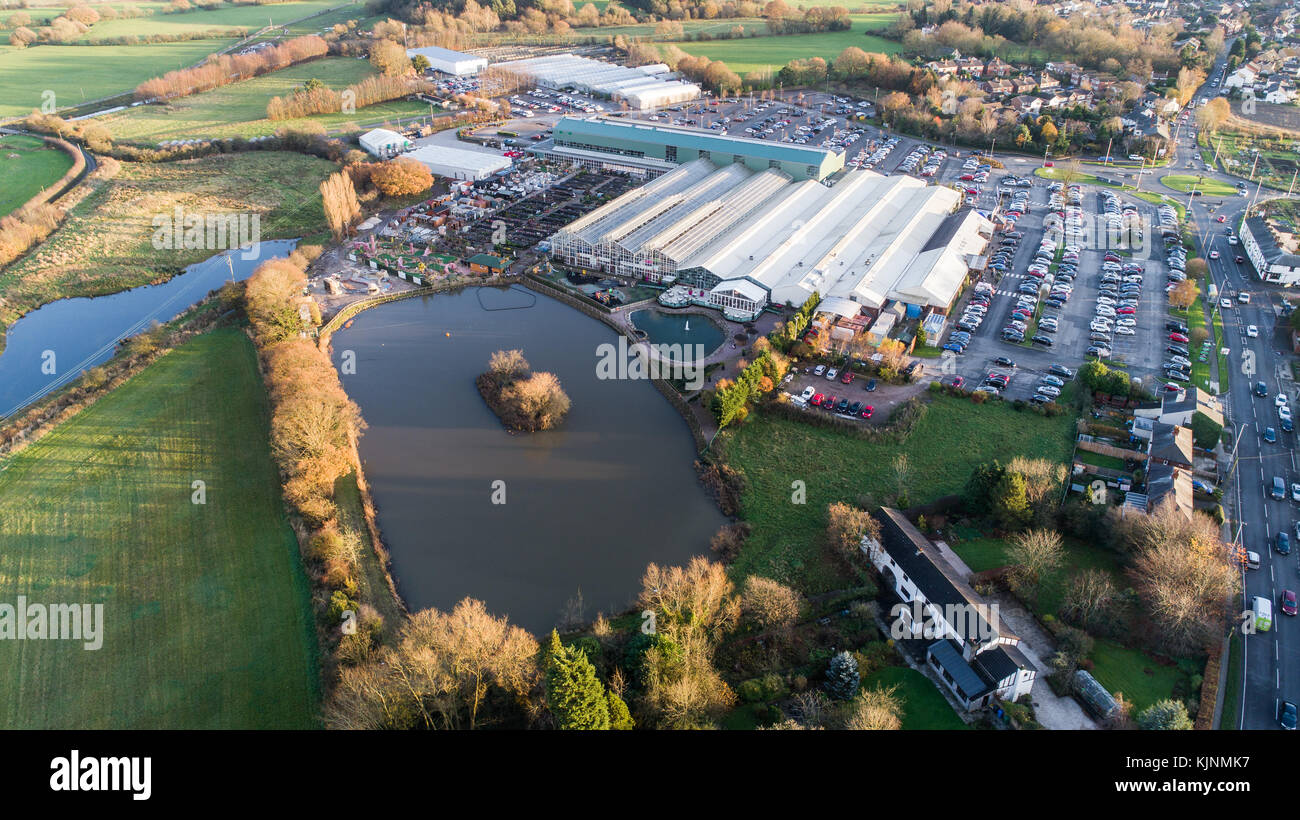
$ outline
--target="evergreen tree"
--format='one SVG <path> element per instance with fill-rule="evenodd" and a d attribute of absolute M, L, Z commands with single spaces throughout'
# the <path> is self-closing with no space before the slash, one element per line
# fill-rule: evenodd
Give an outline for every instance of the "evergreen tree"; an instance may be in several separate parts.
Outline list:
<path fill-rule="evenodd" d="M 832 658 L 829 665 L 825 687 L 832 696 L 841 700 L 850 700 L 857 695 L 860 685 L 860 677 L 857 663 L 854 657 L 847 651 L 841 651 Z"/>
<path fill-rule="evenodd" d="M 603 685 L 597 677 L 595 669 L 581 650 L 562 645 L 554 629 L 547 650 L 546 692 L 548 704 L 558 728 L 578 730 L 606 730 L 610 728 L 610 713 Z"/>
<path fill-rule="evenodd" d="M 1024 475 L 1018 472 L 1007 471 L 1003 476 L 994 489 L 990 501 L 991 510 L 999 525 L 1006 529 L 1013 530 L 1021 529 L 1029 523 L 1032 517 L 1028 501 Z"/>
<path fill-rule="evenodd" d="M 607 692 L 608 707 L 610 722 L 609 728 L 613 730 L 630 730 L 634 728 L 634 721 L 626 704 L 621 697 L 611 690 Z"/>
<path fill-rule="evenodd" d="M 988 512 L 990 500 L 994 489 L 1005 473 L 1005 469 L 998 461 L 994 460 L 980 465 L 971 473 L 965 489 L 964 500 L 967 511 L 973 515 L 982 516 Z"/>

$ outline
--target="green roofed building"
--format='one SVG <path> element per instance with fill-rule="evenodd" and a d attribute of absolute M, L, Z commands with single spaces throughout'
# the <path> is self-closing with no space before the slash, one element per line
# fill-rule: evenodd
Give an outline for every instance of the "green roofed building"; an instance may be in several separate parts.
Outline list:
<path fill-rule="evenodd" d="M 737 163 L 755 171 L 780 170 L 795 180 L 823 180 L 844 168 L 844 155 L 831 150 L 714 133 L 710 130 L 599 116 L 562 118 L 553 130 L 553 137 L 548 143 L 536 146 L 534 152 L 562 161 L 568 160 L 594 167 L 604 166 L 637 168 L 657 174 L 697 159 L 707 159 L 719 167 Z"/>

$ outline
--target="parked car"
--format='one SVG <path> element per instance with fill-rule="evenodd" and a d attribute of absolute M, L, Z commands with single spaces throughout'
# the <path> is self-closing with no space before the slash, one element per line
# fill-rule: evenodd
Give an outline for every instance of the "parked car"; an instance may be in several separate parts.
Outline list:
<path fill-rule="evenodd" d="M 865 390 L 868 392 L 874 392 L 877 387 L 877 379 L 871 378 L 865 383 Z"/>

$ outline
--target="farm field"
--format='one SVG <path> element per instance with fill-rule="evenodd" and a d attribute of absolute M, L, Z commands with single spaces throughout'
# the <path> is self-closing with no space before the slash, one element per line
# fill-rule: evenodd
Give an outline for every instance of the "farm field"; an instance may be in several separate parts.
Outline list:
<path fill-rule="evenodd" d="M 303 63 L 245 81 L 158 105 L 141 106 L 100 118 L 116 139 L 155 143 L 168 139 L 213 138 L 239 136 L 251 137 L 272 134 L 278 127 L 309 122 L 321 123 L 327 130 L 339 129 L 350 123 L 373 122 L 389 118 L 414 116 L 429 113 L 428 104 L 399 100 L 359 109 L 351 114 L 320 115 L 301 119 L 273 121 L 266 118 L 266 105 L 273 96 L 286 96 L 310 79 L 317 79 L 332 88 L 340 89 L 374 74 L 368 62 L 336 56 Z"/>
<path fill-rule="evenodd" d="M 1071 419 L 1065 415 L 1049 418 L 1015 410 L 1000 402 L 977 405 L 968 400 L 925 393 L 928 409 L 904 442 L 875 442 L 757 412 L 745 424 L 718 437 L 728 464 L 744 472 L 747 485 L 742 496 L 742 516 L 754 529 L 732 568 L 735 578 L 758 574 L 795 585 L 810 595 L 836 587 L 838 567 L 826 553 L 823 541 L 827 506 L 834 501 L 854 502 L 866 495 L 881 503 L 898 491 L 892 464 L 899 453 L 908 455 L 912 478 L 907 489 L 912 504 L 922 504 L 962 490 L 975 466 L 995 458 L 1005 463 L 1017 455 L 1065 462 L 1071 451 Z M 806 504 L 791 503 L 792 482 L 799 480 L 806 484 Z"/>
<path fill-rule="evenodd" d="M 54 93 L 56 106 L 60 108 L 77 105 L 83 102 L 130 91 L 141 82 L 174 69 L 191 65 L 232 42 L 228 40 L 200 40 L 186 42 L 128 46 L 105 46 L 45 45 L 23 49 L 0 46 L 0 119 L 22 117 L 41 107 L 46 90 Z M 93 67 L 87 63 L 90 57 L 94 60 Z"/>
<path fill-rule="evenodd" d="M 261 5 L 223 5 L 212 10 L 198 9 L 175 13 L 162 13 L 161 7 L 152 15 L 132 19 L 102 20 L 94 24 L 81 42 L 134 35 L 143 38 L 156 35 L 173 36 L 241 28 L 247 29 L 249 33 L 266 26 L 281 24 L 319 13 L 340 5 L 349 5 L 341 0 L 296 0 L 298 1 Z M 364 10 L 360 7 L 354 7 L 353 16 L 363 16 Z"/>
<path fill-rule="evenodd" d="M 319 686 L 308 586 L 280 497 L 277 473 L 269 455 L 267 407 L 252 343 L 237 329 L 224 329 L 191 340 L 3 464 L 0 473 L 0 587 L 7 602 L 25 595 L 30 603 L 102 603 L 102 648 L 88 652 L 79 641 L 0 641 L 0 721 L 8 728 L 150 729 L 159 728 L 311 728 L 317 725 Z M 191 481 L 206 481 L 206 505 L 191 504 Z"/>
<path fill-rule="evenodd" d="M 687 53 L 724 62 L 732 70 L 742 75 L 751 71 L 778 71 L 791 60 L 820 57 L 831 60 L 846 48 L 856 46 L 868 52 L 892 54 L 901 51 L 901 44 L 866 32 L 881 29 L 893 22 L 897 15 L 893 13 L 852 15 L 853 26 L 849 31 L 843 31 L 777 36 L 762 36 L 742 39 L 701 42 L 680 41 L 672 43 Z"/>
<path fill-rule="evenodd" d="M 0 188 L 0 216 L 7 215 L 46 188 L 58 182 L 73 165 L 73 158 L 63 151 L 49 146 L 42 140 L 24 135 L 0 136 L 0 178 L 6 181 Z"/>
<path fill-rule="evenodd" d="M 167 279 L 187 265 L 212 256 L 214 250 L 158 250 L 153 247 L 154 214 L 171 215 L 178 206 L 186 213 L 228 213 L 245 211 L 260 215 L 260 239 L 297 238 L 321 231 L 325 226 L 318 186 L 336 167 L 326 160 L 295 153 L 266 151 L 229 154 L 177 162 L 150 164 L 124 163 L 113 179 L 90 178 L 93 191 L 73 209 L 61 227 L 35 251 L 0 273 L 0 296 L 5 300 L 0 312 L 0 332 L 25 312 L 62 297 L 102 295 Z"/>

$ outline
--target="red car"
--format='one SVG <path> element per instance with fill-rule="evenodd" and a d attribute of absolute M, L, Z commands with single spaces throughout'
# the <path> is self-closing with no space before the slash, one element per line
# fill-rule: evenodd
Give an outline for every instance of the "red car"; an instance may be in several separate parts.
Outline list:
<path fill-rule="evenodd" d="M 866 405 L 862 410 L 860 414 L 861 418 L 867 419 L 871 418 L 874 411 L 874 407 L 870 405 Z"/>
<path fill-rule="evenodd" d="M 1164 386 L 1164 390 L 1170 392 L 1176 392 L 1182 389 L 1178 384 L 1171 382 L 1167 382 Z"/>
<path fill-rule="evenodd" d="M 961 388 L 964 383 L 964 378 L 961 376 L 955 376 L 950 383 L 951 386 L 955 388 Z"/>
<path fill-rule="evenodd" d="M 843 384 L 847 385 L 852 383 L 854 376 L 853 372 L 848 372 L 846 371 L 840 379 Z"/>
<path fill-rule="evenodd" d="M 1136 313 L 1136 309 L 1131 307 L 1121 307 L 1116 309 L 1116 315 L 1133 315 Z"/>
<path fill-rule="evenodd" d="M 1220 223 L 1224 223 L 1226 220 L 1224 215 L 1219 215 L 1217 218 L 1217 222 Z"/>
<path fill-rule="evenodd" d="M 1044 162 L 1043 167 L 1047 167 L 1049 168 L 1054 166 L 1054 162 L 1049 160 Z"/>
<path fill-rule="evenodd" d="M 823 409 L 830 410 L 834 410 L 835 407 L 838 400 L 835 396 L 827 396 L 821 405 Z"/>
<path fill-rule="evenodd" d="M 1292 590 L 1287 589 L 1283 591 L 1281 598 L 1281 608 L 1283 613 L 1289 615 L 1293 616 L 1297 614 L 1297 598 L 1296 593 Z"/>
<path fill-rule="evenodd" d="M 821 406 L 825 397 L 822 393 L 818 393 L 811 399 L 810 404 L 813 406 Z"/>
<path fill-rule="evenodd" d="M 967 173 L 969 174 L 964 174 L 959 177 L 959 181 L 973 181 L 975 177 L 971 174 Z"/>
<path fill-rule="evenodd" d="M 1174 332 L 1169 334 L 1169 339 L 1172 341 L 1185 344 L 1189 343 L 1189 338 L 1181 333 Z"/>
<path fill-rule="evenodd" d="M 1235 261 L 1237 264 L 1241 264 L 1245 262 L 1244 257 L 1243 257 L 1239 255 L 1235 257 Z"/>

